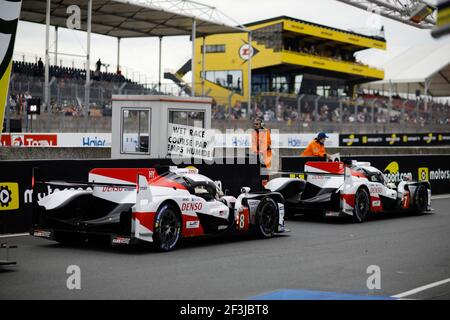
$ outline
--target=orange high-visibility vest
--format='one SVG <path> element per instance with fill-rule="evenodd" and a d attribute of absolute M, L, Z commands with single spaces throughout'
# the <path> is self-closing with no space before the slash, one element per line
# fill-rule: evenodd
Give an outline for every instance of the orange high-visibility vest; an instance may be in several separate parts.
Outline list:
<path fill-rule="evenodd" d="M 324 157 L 326 154 L 325 146 L 319 142 L 315 139 L 309 143 L 307 147 L 303 152 L 301 155 L 301 156 L 306 157 Z"/>
<path fill-rule="evenodd" d="M 267 168 L 270 168 L 272 159 L 271 142 L 271 137 L 269 129 L 262 129 L 258 131 L 253 130 L 252 135 L 251 148 L 252 152 L 256 154 L 263 155 L 264 162 Z"/>

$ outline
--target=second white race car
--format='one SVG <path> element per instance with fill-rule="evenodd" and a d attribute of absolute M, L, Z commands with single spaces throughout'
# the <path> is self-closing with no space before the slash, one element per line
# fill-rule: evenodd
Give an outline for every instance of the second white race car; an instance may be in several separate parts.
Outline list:
<path fill-rule="evenodd" d="M 367 162 L 350 161 L 352 162 L 306 162 L 304 171 L 296 174 L 302 178 L 281 177 L 269 181 L 266 188 L 272 191 L 281 193 L 285 197 L 286 214 L 290 215 L 306 213 L 321 213 L 327 216 L 350 216 L 357 222 L 365 221 L 370 213 L 408 211 L 419 213 L 426 213 L 431 211 L 431 187 L 429 181 L 412 181 L 411 177 L 407 177 L 398 184 L 388 182 L 384 174 Z"/>

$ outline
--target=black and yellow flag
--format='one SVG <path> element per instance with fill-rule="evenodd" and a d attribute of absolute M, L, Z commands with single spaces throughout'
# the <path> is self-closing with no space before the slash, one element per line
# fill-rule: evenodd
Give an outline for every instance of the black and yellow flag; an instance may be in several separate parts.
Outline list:
<path fill-rule="evenodd" d="M 12 60 L 17 28 L 20 14 L 21 4 L 21 0 L 0 0 L 0 133 L 2 132 L 4 115 L 7 98 L 12 65 Z"/>

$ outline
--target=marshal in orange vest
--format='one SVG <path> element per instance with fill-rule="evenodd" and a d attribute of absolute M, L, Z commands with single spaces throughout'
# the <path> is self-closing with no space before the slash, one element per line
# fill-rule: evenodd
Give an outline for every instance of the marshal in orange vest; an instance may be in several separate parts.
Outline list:
<path fill-rule="evenodd" d="M 264 164 L 265 164 L 266 168 L 270 168 L 272 159 L 271 140 L 271 135 L 268 129 L 263 128 L 258 130 L 253 130 L 252 134 L 251 147 L 252 152 L 256 154 L 262 155 Z"/>

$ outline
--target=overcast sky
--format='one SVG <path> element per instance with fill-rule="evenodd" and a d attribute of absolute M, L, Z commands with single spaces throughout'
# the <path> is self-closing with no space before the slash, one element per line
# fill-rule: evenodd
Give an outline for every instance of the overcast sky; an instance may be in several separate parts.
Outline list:
<path fill-rule="evenodd" d="M 430 36 L 430 30 L 421 30 L 377 16 L 334 0 L 244 0 L 200 0 L 200 2 L 216 7 L 224 13 L 240 23 L 245 23 L 285 15 L 342 29 L 358 31 L 365 31 L 384 24 L 388 48 L 387 52 L 376 50 L 366 50 L 360 53 L 358 58 L 374 66 L 382 66 L 384 62 L 402 52 L 411 46 L 418 46 L 438 42 Z M 134 77 L 136 81 L 140 72 L 142 83 L 146 76 L 148 82 L 157 82 L 158 64 L 158 38 L 148 38 L 146 39 L 121 39 L 121 62 L 123 73 L 128 73 L 128 77 Z M 20 21 L 15 48 L 15 59 L 21 59 L 21 55 L 25 54 L 29 60 L 37 56 L 44 57 L 45 39 L 45 26 Z M 167 69 L 176 70 L 191 57 L 191 45 L 188 37 L 172 37 L 163 39 L 163 71 Z M 110 70 L 114 71 L 116 67 L 116 57 L 117 39 L 105 36 L 92 35 L 91 56 L 91 67 L 99 57 L 103 62 L 111 64 Z M 58 52 L 86 55 L 86 34 L 83 32 L 60 29 L 59 33 Z M 82 58 L 61 57 L 64 65 L 70 65 L 74 59 L 76 66 L 82 66 Z M 439 42 L 450 43 L 450 37 L 448 36 Z M 54 42 L 54 30 L 52 27 L 51 38 L 51 46 Z"/>

